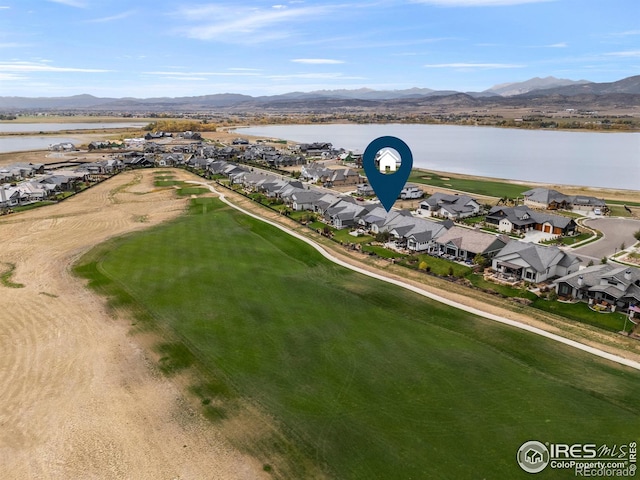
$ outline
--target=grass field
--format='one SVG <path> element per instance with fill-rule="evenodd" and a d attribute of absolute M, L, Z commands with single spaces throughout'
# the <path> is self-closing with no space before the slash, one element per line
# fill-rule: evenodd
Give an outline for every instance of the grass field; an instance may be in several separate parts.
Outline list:
<path fill-rule="evenodd" d="M 472 194 L 488 196 L 500 198 L 503 197 L 513 198 L 522 196 L 522 192 L 529 190 L 531 188 L 526 186 L 492 180 L 484 180 L 461 178 L 445 176 L 430 172 L 420 171 L 413 171 L 407 181 L 468 192 Z"/>
<path fill-rule="evenodd" d="M 249 402 L 268 414 L 281 435 L 236 442 L 260 458 L 276 478 L 312 478 L 315 467 L 336 479 L 371 479 L 530 478 L 515 463 L 516 450 L 525 441 L 620 443 L 638 440 L 640 373 L 525 332 L 484 320 L 331 264 L 312 248 L 270 226 L 239 213 L 214 198 L 193 198 L 189 214 L 167 224 L 107 243 L 87 254 L 76 268 L 99 291 L 111 297 L 111 304 L 130 306 L 140 320 L 155 324 L 171 338 L 158 347 L 162 369 L 169 372 L 195 364 L 207 373 L 192 390 L 201 398 L 206 414 L 218 423 L 241 415 L 242 402 Z M 544 471 L 544 478 L 551 478 L 554 472 Z"/>

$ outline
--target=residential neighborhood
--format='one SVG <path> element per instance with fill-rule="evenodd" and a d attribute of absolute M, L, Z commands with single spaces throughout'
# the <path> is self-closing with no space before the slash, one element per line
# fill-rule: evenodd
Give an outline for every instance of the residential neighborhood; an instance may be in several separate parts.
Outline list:
<path fill-rule="evenodd" d="M 343 151 L 337 150 L 330 144 L 319 142 L 280 150 L 263 142 L 254 144 L 241 138 L 235 139 L 231 145 L 210 145 L 194 132 L 177 133 L 154 132 L 141 139 L 127 139 L 123 145 L 106 142 L 91 142 L 90 150 L 114 151 L 90 161 L 53 164 L 17 163 L 0 168 L 0 210 L 7 212 L 14 208 L 53 199 L 61 199 L 123 170 L 154 167 L 181 167 L 217 181 L 254 199 L 265 198 L 265 204 L 282 207 L 278 211 L 284 214 L 304 214 L 322 224 L 332 231 L 346 231 L 349 235 L 340 237 L 343 244 L 363 248 L 356 238 L 365 238 L 398 255 L 426 255 L 467 266 L 475 266 L 481 258 L 485 280 L 504 285 L 552 286 L 561 300 L 589 302 L 595 310 L 627 308 L 640 304 L 640 268 L 607 264 L 585 266 L 584 259 L 556 245 L 540 245 L 540 239 L 572 238 L 582 231 L 574 217 L 549 210 L 605 211 L 605 201 L 592 197 L 566 195 L 554 190 L 537 188 L 523 192 L 523 204 L 489 206 L 467 194 L 435 191 L 413 208 L 385 210 L 375 197 L 375 193 L 364 176 L 351 166 L 340 167 L 325 159 L 350 157 Z M 402 201 L 424 197 L 424 189 L 408 183 L 398 196 Z M 54 152 L 78 152 L 72 144 L 51 145 Z M 282 168 L 297 167 L 298 173 L 293 177 Z"/>

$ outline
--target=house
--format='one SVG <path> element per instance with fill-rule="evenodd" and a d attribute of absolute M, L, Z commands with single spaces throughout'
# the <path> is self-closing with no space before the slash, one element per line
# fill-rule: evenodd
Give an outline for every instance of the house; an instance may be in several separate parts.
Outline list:
<path fill-rule="evenodd" d="M 327 181 L 333 186 L 352 185 L 356 185 L 361 182 L 361 178 L 358 172 L 354 170 L 350 169 L 339 169 L 337 170 L 333 170 L 333 174 L 331 176 Z"/>
<path fill-rule="evenodd" d="M 184 133 L 179 134 L 179 137 L 186 139 L 195 140 L 202 140 L 202 135 L 198 132 L 188 131 L 182 132 Z"/>
<path fill-rule="evenodd" d="M 241 138 L 237 138 L 232 141 L 233 146 L 234 145 L 249 145 L 249 141 L 247 139 Z"/>
<path fill-rule="evenodd" d="M 447 232 L 442 234 L 436 241 L 440 253 L 444 255 L 449 255 L 466 260 L 472 260 L 478 253 L 486 258 L 491 258 L 498 254 L 509 242 L 508 236 L 498 236 L 477 230 L 470 229 L 457 226 L 452 226 Z"/>
<path fill-rule="evenodd" d="M 545 213 L 533 210 L 526 206 L 508 207 L 496 206 L 491 209 L 485 219 L 486 223 L 491 224 L 497 227 L 499 231 L 507 233 L 524 233 L 528 231 L 535 230 L 556 235 L 571 235 L 575 234 L 577 227 L 576 222 L 571 218 L 565 216 Z"/>
<path fill-rule="evenodd" d="M 438 247 L 436 241 L 451 227 L 443 222 L 432 221 L 411 216 L 409 217 L 400 217 L 396 225 L 389 231 L 390 235 L 395 241 L 397 248 L 405 248 L 414 252 L 430 252 L 435 251 Z"/>
<path fill-rule="evenodd" d="M 605 201 L 594 197 L 577 195 L 573 196 L 566 195 L 556 190 L 540 187 L 523 192 L 524 200 L 524 204 L 532 208 L 553 210 L 560 209 L 565 209 L 569 210 L 574 208 L 583 210 L 586 209 L 601 208 L 605 207 Z"/>
<path fill-rule="evenodd" d="M 49 145 L 49 150 L 57 152 L 62 152 L 75 151 L 76 149 L 75 145 L 73 143 L 69 142 L 62 142 L 64 143 L 53 144 Z"/>
<path fill-rule="evenodd" d="M 357 225 L 359 217 L 368 213 L 367 209 L 363 206 L 357 205 L 353 199 L 349 197 L 341 197 L 339 201 L 327 208 L 324 214 L 325 221 L 338 229 L 350 227 Z"/>
<path fill-rule="evenodd" d="M 376 195 L 374 189 L 367 183 L 357 184 L 357 190 L 356 188 L 357 195 L 362 196 L 372 196 Z"/>
<path fill-rule="evenodd" d="M 378 167 L 381 173 L 391 173 L 397 171 L 398 158 L 392 153 L 388 150 L 384 150 L 378 157 Z"/>
<path fill-rule="evenodd" d="M 20 205 L 24 195 L 20 191 L 20 190 L 14 187 L 4 186 L 0 186 L 0 208 L 9 208 L 15 206 Z"/>
<path fill-rule="evenodd" d="M 319 192 L 306 190 L 297 190 L 290 195 L 289 198 L 291 202 L 292 209 L 296 211 L 309 210 L 313 210 L 315 202 L 323 195 Z"/>
<path fill-rule="evenodd" d="M 312 182 L 326 182 L 333 175 L 333 171 L 316 162 L 312 162 L 312 163 L 302 166 L 300 178 L 304 180 L 308 180 Z"/>
<path fill-rule="evenodd" d="M 409 187 L 406 187 L 403 189 L 401 191 L 398 198 L 403 199 L 416 199 L 424 197 L 424 192 L 420 188 L 413 186 Z"/>
<path fill-rule="evenodd" d="M 546 246 L 514 240 L 510 242 L 493 258 L 492 269 L 505 279 L 516 281 L 522 280 L 537 283 L 570 274 L 579 270 L 580 258 L 567 253 L 555 246 Z"/>
<path fill-rule="evenodd" d="M 581 300 L 590 300 L 596 302 L 605 301 L 627 309 L 631 304 L 640 305 L 640 269 L 635 267 L 623 266 L 608 263 L 604 264 L 594 265 L 558 278 L 554 283 L 558 296 L 569 297 Z"/>
<path fill-rule="evenodd" d="M 431 216 L 436 216 L 455 220 L 478 215 L 480 212 L 480 204 L 474 199 L 466 195 L 455 195 L 438 192 L 432 195 L 427 199 L 421 202 L 419 211 L 422 215 Z"/>
<path fill-rule="evenodd" d="M 303 143 L 299 145 L 299 150 L 304 153 L 310 156 L 319 156 L 323 154 L 327 154 L 333 152 L 333 147 L 331 143 L 327 142 L 315 142 L 309 144 Z"/>

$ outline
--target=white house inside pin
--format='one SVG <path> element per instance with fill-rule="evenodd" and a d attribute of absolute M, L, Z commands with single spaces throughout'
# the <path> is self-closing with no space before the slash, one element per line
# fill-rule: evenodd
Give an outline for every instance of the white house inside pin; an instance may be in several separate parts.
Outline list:
<path fill-rule="evenodd" d="M 380 172 L 384 174 L 396 171 L 397 167 L 398 159 L 395 155 L 388 150 L 384 150 L 380 155 L 378 161 L 379 159 L 379 168 Z"/>

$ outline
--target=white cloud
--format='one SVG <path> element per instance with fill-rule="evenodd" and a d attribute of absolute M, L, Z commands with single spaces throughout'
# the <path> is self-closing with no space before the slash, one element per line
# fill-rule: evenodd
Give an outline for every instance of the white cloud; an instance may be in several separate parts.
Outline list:
<path fill-rule="evenodd" d="M 553 48 L 564 48 L 568 47 L 568 44 L 565 42 L 561 42 L 553 44 L 547 45 L 546 46 L 546 47 Z"/>
<path fill-rule="evenodd" d="M 640 35 L 640 30 L 630 30 L 626 31 L 618 32 L 610 34 L 612 36 L 625 36 Z"/>
<path fill-rule="evenodd" d="M 47 0 L 50 2 L 61 4 L 68 6 L 79 8 L 85 8 L 87 5 L 85 1 L 81 0 Z"/>
<path fill-rule="evenodd" d="M 135 10 L 132 10 L 124 12 L 114 15 L 101 18 L 93 19 L 94 20 L 89 20 L 88 23 L 103 23 L 115 21 L 124 19 L 129 17 L 135 14 L 136 12 Z"/>
<path fill-rule="evenodd" d="M 149 75 L 171 76 L 176 77 L 200 77 L 231 76 L 257 76 L 260 74 L 253 72 L 244 71 L 226 72 L 187 72 L 165 71 L 150 71 L 148 72 L 143 72 L 144 74 Z"/>
<path fill-rule="evenodd" d="M 54 67 L 56 66 L 27 62 L 10 62 L 6 63 L 0 63 L 0 73 L 7 72 L 67 72 L 90 73 L 103 73 L 108 72 L 111 70 L 97 69 L 66 67 Z"/>
<path fill-rule="evenodd" d="M 9 9 L 11 8 L 8 6 L 0 6 L 0 10 L 4 10 Z"/>
<path fill-rule="evenodd" d="M 495 63 L 444 63 L 440 64 L 427 64 L 423 67 L 430 68 L 446 68 L 469 69 L 501 69 L 520 68 L 524 68 L 526 65 L 517 64 Z"/>
<path fill-rule="evenodd" d="M 305 79 L 340 80 L 366 80 L 366 77 L 354 76 L 346 76 L 341 73 L 301 73 L 297 74 L 293 74 L 271 75 L 265 77 L 276 80 L 295 79 Z"/>
<path fill-rule="evenodd" d="M 315 19 L 332 11 L 336 8 L 329 6 L 307 6 L 291 8 L 266 9 L 241 6 L 207 5 L 182 9 L 176 14 L 188 22 L 193 22 L 198 24 L 181 28 L 182 33 L 188 37 L 203 40 L 215 40 L 233 43 L 258 43 L 274 39 L 286 38 L 291 35 L 290 26 L 303 19 Z"/>
<path fill-rule="evenodd" d="M 640 57 L 640 50 L 636 50 L 632 51 L 622 51 L 605 53 L 605 55 L 609 56 L 620 57 Z"/>
<path fill-rule="evenodd" d="M 26 79 L 26 77 L 19 75 L 18 75 L 11 73 L 0 73 L 0 80 L 22 80 Z"/>
<path fill-rule="evenodd" d="M 414 3 L 418 3 L 446 7 L 480 7 L 507 6 L 524 4 L 550 2 L 554 0 L 414 0 Z"/>
<path fill-rule="evenodd" d="M 290 60 L 295 63 L 308 64 L 342 64 L 346 62 L 340 60 L 330 59 L 316 58 L 300 58 Z"/>

